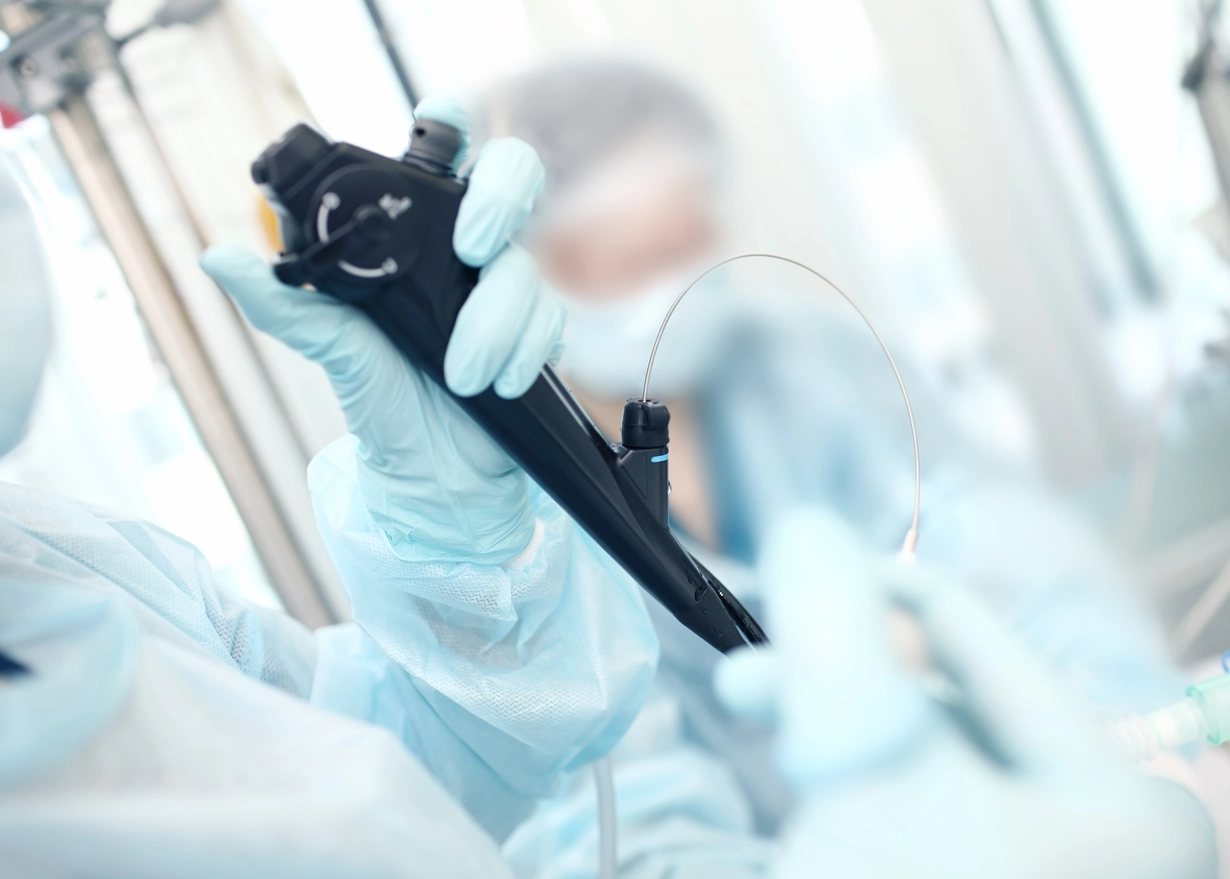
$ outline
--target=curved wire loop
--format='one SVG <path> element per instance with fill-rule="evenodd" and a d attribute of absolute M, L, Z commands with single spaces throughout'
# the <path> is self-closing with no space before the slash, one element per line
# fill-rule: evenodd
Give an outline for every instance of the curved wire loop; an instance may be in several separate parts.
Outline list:
<path fill-rule="evenodd" d="M 888 346 L 866 313 L 851 297 L 828 277 L 805 263 L 784 255 L 768 252 L 745 252 L 724 259 L 710 266 L 696 278 L 675 298 L 663 320 L 654 342 L 647 366 L 643 388 L 642 401 L 647 401 L 653 366 L 664 333 L 675 310 L 690 290 L 716 269 L 737 261 L 750 258 L 764 258 L 777 260 L 799 267 L 823 281 L 836 292 L 851 306 L 871 332 L 885 355 L 893 372 L 903 399 L 910 427 L 914 461 L 914 493 L 911 526 L 903 542 L 902 555 L 912 559 L 918 540 L 921 500 L 921 462 L 918 437 L 910 398 L 903 378 L 896 362 Z"/>

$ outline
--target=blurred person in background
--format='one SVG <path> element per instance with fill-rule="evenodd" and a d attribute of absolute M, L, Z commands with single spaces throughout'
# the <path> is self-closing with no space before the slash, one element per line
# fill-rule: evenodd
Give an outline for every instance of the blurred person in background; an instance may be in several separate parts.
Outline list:
<path fill-rule="evenodd" d="M 736 290 L 718 274 L 694 289 L 671 322 L 656 360 L 649 393 L 671 407 L 671 523 L 692 550 L 756 612 L 755 564 L 770 521 L 781 509 L 800 502 L 833 509 L 869 545 L 882 552 L 897 548 L 910 523 L 914 465 L 903 403 L 878 345 L 845 304 L 784 289 Z M 604 432 L 616 438 L 624 400 L 640 394 L 652 342 L 672 301 L 706 266 L 733 252 L 721 205 L 730 160 L 720 127 L 691 89 L 651 67 L 618 57 L 560 61 L 496 84 L 481 98 L 475 117 L 476 140 L 512 134 L 533 144 L 547 168 L 547 185 L 521 239 L 570 306 L 561 371 Z M 956 428 L 943 399 L 909 363 L 901 363 L 918 422 L 923 472 L 920 558 L 970 585 L 1097 710 L 1109 716 L 1154 709 L 1179 695 L 1183 681 L 1167 657 L 1158 628 L 1137 600 L 1132 577 L 1080 519 L 1040 487 L 1002 468 Z M 709 681 L 717 656 L 653 602 L 649 602 L 663 647 L 654 697 L 616 753 L 621 863 L 643 875 L 758 876 L 765 867 L 759 838 L 776 833 L 794 798 L 774 765 L 765 729 L 732 716 L 715 697 Z M 534 875 L 547 862 L 562 875 L 585 875 L 595 862 L 589 781 L 578 777 L 573 793 L 544 808 L 512 837 L 505 850 L 522 875 Z"/>

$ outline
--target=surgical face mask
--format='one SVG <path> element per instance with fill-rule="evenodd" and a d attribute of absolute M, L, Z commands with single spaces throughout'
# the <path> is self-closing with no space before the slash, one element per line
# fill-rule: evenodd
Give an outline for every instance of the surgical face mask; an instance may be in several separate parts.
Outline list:
<path fill-rule="evenodd" d="M 24 437 L 51 345 L 51 325 L 48 269 L 44 260 L 42 244 L 32 213 L 16 185 L 0 163 L 0 455 L 8 454 Z"/>
<path fill-rule="evenodd" d="M 646 366 L 658 330 L 674 299 L 708 266 L 698 265 L 662 278 L 640 291 L 600 302 L 568 296 L 568 318 L 564 334 L 566 349 L 559 366 L 562 373 L 580 392 L 606 400 L 623 400 L 641 394 Z M 735 300 L 726 285 L 712 276 L 691 290 L 673 315 L 658 350 L 649 389 L 651 398 L 676 399 L 691 394 L 702 386 L 728 344 L 736 321 Z"/>

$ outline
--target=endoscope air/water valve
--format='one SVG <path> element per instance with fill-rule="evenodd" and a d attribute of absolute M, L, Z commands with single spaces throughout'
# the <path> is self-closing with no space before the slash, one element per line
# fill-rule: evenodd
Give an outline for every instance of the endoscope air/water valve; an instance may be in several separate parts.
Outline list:
<path fill-rule="evenodd" d="M 278 215 L 286 252 L 274 266 L 284 283 L 313 286 L 364 311 L 417 367 L 444 389 L 443 359 L 457 315 L 478 280 L 478 271 L 461 263 L 452 249 L 453 228 L 467 183 L 452 174 L 452 162 L 462 139 L 456 128 L 424 119 L 415 125 L 410 147 L 399 162 L 346 143 L 333 143 L 306 125 L 298 125 L 256 159 L 251 173 Z M 521 398 L 506 401 L 489 389 L 474 397 L 453 399 L 509 453 L 623 568 L 691 630 L 720 651 L 765 641 L 763 632 L 732 594 L 683 548 L 670 531 L 667 516 L 668 410 L 661 402 L 645 399 L 630 400 L 624 411 L 621 444 L 608 442 L 549 365 Z"/>

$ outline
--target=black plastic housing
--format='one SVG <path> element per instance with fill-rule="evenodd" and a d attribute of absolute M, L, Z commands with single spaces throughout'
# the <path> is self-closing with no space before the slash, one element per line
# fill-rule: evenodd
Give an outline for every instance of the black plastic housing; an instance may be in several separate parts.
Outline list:
<path fill-rule="evenodd" d="M 283 282 L 312 285 L 365 311 L 411 361 L 444 389 L 443 358 L 458 313 L 478 279 L 478 272 L 457 260 L 452 247 L 452 232 L 465 186 L 440 159 L 451 144 L 448 127 L 434 124 L 419 135 L 432 142 L 417 149 L 413 142 L 402 162 L 344 143 L 331 143 L 307 126 L 296 126 L 255 161 L 252 174 L 280 218 L 287 252 L 274 267 Z M 547 367 L 523 397 L 506 401 L 489 389 L 472 398 L 453 398 L 634 578 L 693 632 L 723 652 L 763 638 L 763 633 L 737 602 L 676 540 L 666 522 L 666 424 L 670 415 L 660 403 L 644 404 L 624 442 L 654 444 L 635 450 L 607 441 L 553 370 Z"/>

